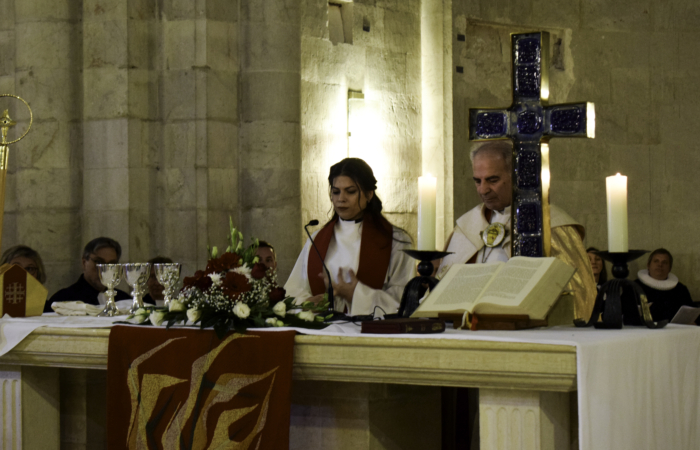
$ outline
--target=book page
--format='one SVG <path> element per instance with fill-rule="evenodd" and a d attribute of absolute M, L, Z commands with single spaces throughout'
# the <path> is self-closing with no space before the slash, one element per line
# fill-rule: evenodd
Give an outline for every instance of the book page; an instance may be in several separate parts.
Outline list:
<path fill-rule="evenodd" d="M 446 305 L 457 305 L 464 302 L 466 299 L 470 299 L 470 303 L 476 300 L 491 279 L 493 275 L 498 269 L 500 265 L 494 264 L 481 264 L 473 265 L 467 270 L 463 270 L 456 276 L 451 281 L 448 289 L 434 301 L 433 305 L 439 306 Z"/>
<path fill-rule="evenodd" d="M 477 303 L 486 302 L 499 305 L 516 307 L 520 305 L 525 296 L 538 282 L 551 264 L 553 258 L 532 258 L 514 257 L 504 266 L 499 275 L 487 288 L 479 299 Z"/>
<path fill-rule="evenodd" d="M 451 266 L 445 276 L 438 284 L 434 290 L 428 295 L 411 317 L 430 317 L 435 316 L 437 312 L 448 311 L 470 311 L 474 302 L 482 292 L 488 283 L 504 264 L 500 263 L 492 263 L 488 264 L 459 264 Z"/>
<path fill-rule="evenodd" d="M 693 325 L 700 314 L 700 308 L 683 305 L 675 315 L 670 323 L 679 324 Z"/>

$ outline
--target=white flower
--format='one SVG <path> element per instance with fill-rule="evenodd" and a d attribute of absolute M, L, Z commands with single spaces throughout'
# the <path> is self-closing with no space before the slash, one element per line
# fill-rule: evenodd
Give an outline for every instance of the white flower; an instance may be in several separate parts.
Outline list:
<path fill-rule="evenodd" d="M 315 317 L 314 313 L 310 311 L 302 311 L 297 314 L 297 317 L 305 321 L 313 322 Z"/>
<path fill-rule="evenodd" d="M 154 311 L 150 314 L 149 318 L 153 326 L 160 326 L 164 319 L 165 313 L 166 312 L 158 311 Z"/>
<path fill-rule="evenodd" d="M 246 266 L 247 265 L 243 265 L 234 269 L 233 268 L 233 272 L 246 276 L 247 279 L 250 280 L 252 279 L 252 274 L 251 276 L 252 269 Z"/>
<path fill-rule="evenodd" d="M 203 311 L 192 308 L 187 310 L 187 317 L 190 322 L 194 323 L 200 319 Z"/>
<path fill-rule="evenodd" d="M 275 326 L 278 327 L 284 327 L 285 325 L 283 321 L 279 320 L 278 319 Z"/>
<path fill-rule="evenodd" d="M 244 319 L 248 317 L 250 313 L 250 308 L 245 303 L 239 302 L 234 306 L 233 310 L 234 314 L 239 317 L 239 318 Z"/>
<path fill-rule="evenodd" d="M 143 323 L 148 317 L 148 315 L 140 314 L 135 314 L 133 318 L 134 322 L 134 323 L 139 324 Z"/>
<path fill-rule="evenodd" d="M 209 275 L 210 279 L 211 279 L 214 286 L 221 286 L 222 283 L 221 274 L 215 273 L 213 273 Z"/>
<path fill-rule="evenodd" d="M 277 322 L 277 319 L 273 317 L 274 318 L 270 318 L 266 319 L 266 324 L 267 324 L 271 326 L 276 326 Z"/>
<path fill-rule="evenodd" d="M 134 316 L 144 315 L 146 316 L 148 315 L 148 311 L 143 308 L 139 308 L 134 312 Z"/>
<path fill-rule="evenodd" d="M 186 305 L 177 300 L 171 300 L 171 301 L 168 308 L 170 312 L 181 312 L 187 310 Z"/>
<path fill-rule="evenodd" d="M 286 305 L 284 302 L 280 301 L 273 307 L 273 311 L 276 315 L 281 317 L 285 317 L 286 313 Z"/>

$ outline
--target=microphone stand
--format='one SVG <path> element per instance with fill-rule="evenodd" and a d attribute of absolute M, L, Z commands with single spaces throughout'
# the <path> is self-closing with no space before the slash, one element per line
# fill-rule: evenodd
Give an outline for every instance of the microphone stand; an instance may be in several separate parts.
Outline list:
<path fill-rule="evenodd" d="M 344 313 L 336 311 L 334 307 L 334 296 L 331 276 L 322 256 L 308 230 L 308 226 L 315 226 L 319 224 L 318 220 L 313 219 L 309 222 L 304 228 L 322 264 L 327 276 L 328 282 L 327 290 L 329 306 L 328 307 L 328 314 L 323 318 L 330 316 L 329 318 L 325 319 L 326 322 L 339 321 L 347 321 L 352 319 Z"/>

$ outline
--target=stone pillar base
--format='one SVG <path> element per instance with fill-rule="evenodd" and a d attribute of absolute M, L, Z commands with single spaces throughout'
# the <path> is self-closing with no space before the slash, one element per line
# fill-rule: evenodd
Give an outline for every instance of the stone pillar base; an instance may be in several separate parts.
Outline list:
<path fill-rule="evenodd" d="M 59 414 L 59 369 L 25 366 L 0 366 L 0 421 L 0 447 L 4 449 L 44 449 L 48 450 L 60 448 Z"/>
<path fill-rule="evenodd" d="M 515 449 L 542 450 L 569 450 L 571 445 L 570 434 L 570 394 L 566 392 L 544 392 L 534 391 L 479 389 L 480 434 L 481 450 Z"/>

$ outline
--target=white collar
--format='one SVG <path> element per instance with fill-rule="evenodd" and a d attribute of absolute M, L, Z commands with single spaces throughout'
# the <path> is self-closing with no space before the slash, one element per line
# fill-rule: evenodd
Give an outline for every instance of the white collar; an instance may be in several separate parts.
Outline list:
<path fill-rule="evenodd" d="M 676 275 L 669 273 L 666 280 L 657 280 L 651 277 L 648 273 L 648 269 L 643 269 L 638 272 L 638 277 L 641 282 L 649 287 L 659 290 L 666 291 L 675 288 L 679 281 Z"/>

